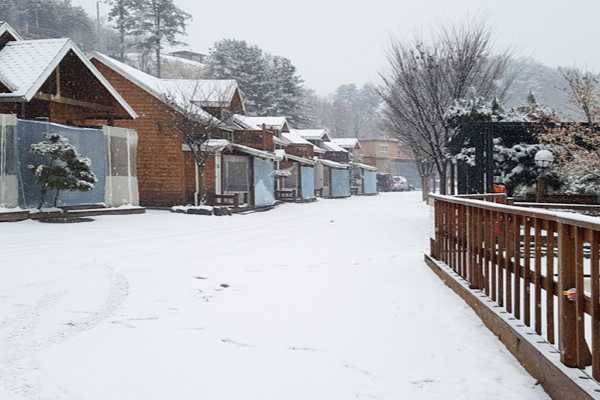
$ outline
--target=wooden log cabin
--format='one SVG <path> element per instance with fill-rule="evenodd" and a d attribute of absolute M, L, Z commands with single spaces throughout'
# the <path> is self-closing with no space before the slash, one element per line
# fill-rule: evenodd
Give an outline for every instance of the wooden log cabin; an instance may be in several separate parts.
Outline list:
<path fill-rule="evenodd" d="M 139 135 L 138 158 L 140 201 L 142 205 L 153 206 L 169 206 L 185 204 L 199 204 L 204 196 L 214 184 L 214 157 L 208 157 L 203 172 L 198 168 L 189 147 L 174 127 L 173 120 L 190 119 L 203 123 L 208 120 L 212 120 L 211 137 L 232 141 L 236 128 L 220 122 L 225 113 L 245 113 L 242 95 L 235 80 L 208 80 L 162 79 L 150 75 L 101 53 L 94 53 L 90 59 L 94 64 L 118 90 L 139 115 L 136 121 L 118 121 L 119 126 L 136 129 Z"/>
<path fill-rule="evenodd" d="M 136 133 L 132 131 L 122 131 L 106 126 L 101 129 L 87 129 L 100 119 L 109 125 L 121 120 L 134 120 L 138 115 L 116 90 L 85 56 L 72 40 L 65 38 L 59 39 L 25 40 L 7 23 L 0 22 L 0 116 L 0 207 L 11 208 L 18 206 L 25 208 L 38 207 L 40 203 L 38 186 L 27 166 L 38 160 L 31 151 L 31 144 L 40 142 L 49 133 L 56 133 L 66 138 L 87 158 L 92 162 L 92 168 L 98 180 L 90 192 L 62 192 L 56 195 L 57 205 L 68 206 L 137 204 L 137 184 L 135 176 L 135 163 L 121 162 L 116 167 L 117 161 L 135 153 Z M 110 168 L 111 161 L 115 161 L 114 168 Z"/>
<path fill-rule="evenodd" d="M 14 114 L 21 119 L 42 119 L 52 122 L 70 125 L 89 125 L 92 120 L 102 119 L 112 123 L 118 120 L 133 120 L 137 116 L 135 112 L 115 89 L 89 61 L 71 39 L 23 40 L 13 28 L 6 23 L 0 23 L 0 113 Z"/>

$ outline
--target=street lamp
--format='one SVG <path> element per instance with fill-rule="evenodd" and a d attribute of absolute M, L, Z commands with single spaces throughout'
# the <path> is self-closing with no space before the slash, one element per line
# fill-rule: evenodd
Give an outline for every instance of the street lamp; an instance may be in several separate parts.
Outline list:
<path fill-rule="evenodd" d="M 545 181 L 548 173 L 554 161 L 554 157 L 551 151 L 545 149 L 538 151 L 535 155 L 535 163 L 541 170 L 541 172 L 537 179 L 536 188 L 536 201 L 539 203 L 543 202 L 545 196 L 546 188 L 546 183 Z"/>

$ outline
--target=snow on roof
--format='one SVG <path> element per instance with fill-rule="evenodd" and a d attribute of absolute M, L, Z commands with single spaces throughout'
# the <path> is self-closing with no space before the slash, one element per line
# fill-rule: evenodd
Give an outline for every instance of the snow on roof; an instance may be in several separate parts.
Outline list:
<path fill-rule="evenodd" d="M 273 138 L 274 144 L 284 146 L 288 144 L 288 142 L 282 138 L 276 137 L 278 136 L 273 136 Z"/>
<path fill-rule="evenodd" d="M 96 59 L 108 66 L 148 92 L 158 97 L 171 96 L 184 96 L 199 105 L 208 107 L 229 106 L 233 100 L 238 88 L 237 81 L 233 80 L 180 79 L 162 79 L 151 75 L 113 58 L 98 52 L 94 52 L 91 57 Z"/>
<path fill-rule="evenodd" d="M 207 140 L 201 144 L 201 150 L 204 151 L 221 151 L 229 146 L 230 142 L 228 140 L 224 139 L 211 139 Z"/>
<path fill-rule="evenodd" d="M 238 88 L 236 80 L 205 80 L 183 79 L 163 79 L 153 76 L 124 63 L 98 52 L 93 52 L 91 58 L 101 62 L 163 102 L 173 102 L 183 109 L 189 108 L 190 102 L 198 106 L 194 111 L 198 116 L 204 119 L 216 119 L 199 107 L 209 107 L 226 106 L 230 104 Z"/>
<path fill-rule="evenodd" d="M 329 140 L 329 135 L 327 129 L 292 129 L 292 131 L 304 138 L 308 140 Z"/>
<path fill-rule="evenodd" d="M 233 150 L 234 149 L 253 156 L 260 158 L 267 159 L 276 160 L 277 158 L 274 153 L 272 153 L 265 151 L 259 150 L 246 146 L 234 143 L 229 144 Z"/>
<path fill-rule="evenodd" d="M 206 151 L 215 152 L 219 152 L 225 150 L 236 150 L 259 158 L 275 160 L 276 158 L 275 154 L 269 152 L 256 149 L 243 145 L 233 143 L 228 140 L 224 139 L 210 139 L 201 144 L 201 150 Z"/>
<path fill-rule="evenodd" d="M 45 39 L 43 40 L 20 40 L 8 42 L 0 51 L 0 77 L 11 92 L 7 93 L 0 93 L 0 101 L 9 102 L 27 102 L 31 100 L 58 65 L 69 52 L 73 52 L 88 69 L 109 92 L 112 96 L 133 119 L 138 116 L 121 96 L 70 39 Z"/>
<path fill-rule="evenodd" d="M 11 25 L 4 21 L 0 21 L 0 37 L 4 35 L 5 33 L 9 33 L 14 39 L 18 41 L 23 40 L 21 36 L 19 34 Z"/>
<path fill-rule="evenodd" d="M 377 171 L 377 168 L 373 166 L 361 163 L 353 162 L 349 163 L 354 167 L 355 167 L 372 171 Z"/>
<path fill-rule="evenodd" d="M 324 141 L 321 145 L 326 151 L 347 153 L 348 151 L 334 142 L 330 142 Z"/>
<path fill-rule="evenodd" d="M 244 128 L 249 129 L 262 129 L 263 125 L 267 128 L 270 129 L 282 130 L 287 127 L 287 119 L 284 117 L 258 117 L 235 114 L 233 117 L 234 122 Z"/>
<path fill-rule="evenodd" d="M 320 163 L 328 167 L 339 169 L 349 169 L 350 167 L 350 165 L 348 164 L 344 164 L 329 160 L 323 159 L 319 159 L 319 163 Z"/>
<path fill-rule="evenodd" d="M 184 64 L 193 67 L 197 67 L 198 69 L 202 69 L 206 67 L 204 63 L 186 58 L 181 56 L 176 55 L 172 53 L 170 54 L 161 54 L 161 58 L 166 61 L 170 61 L 172 62 Z"/>
<path fill-rule="evenodd" d="M 309 141 L 305 139 L 300 135 L 295 132 L 297 131 L 293 129 L 289 131 L 291 132 L 282 132 L 281 134 L 281 138 L 282 138 L 290 144 L 295 144 L 312 145 Z"/>
<path fill-rule="evenodd" d="M 338 145 L 344 148 L 349 149 L 356 149 L 360 148 L 360 143 L 358 139 L 356 138 L 333 138 L 332 141 L 336 143 Z"/>
<path fill-rule="evenodd" d="M 289 154 L 285 154 L 284 158 L 290 160 L 299 162 L 306 165 L 311 165 L 313 166 L 317 163 L 313 160 Z"/>

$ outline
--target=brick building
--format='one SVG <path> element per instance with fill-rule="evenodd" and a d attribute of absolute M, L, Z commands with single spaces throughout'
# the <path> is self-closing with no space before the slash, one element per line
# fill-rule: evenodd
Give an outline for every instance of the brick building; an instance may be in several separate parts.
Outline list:
<path fill-rule="evenodd" d="M 400 143 L 398 139 L 392 139 L 379 138 L 377 139 L 360 139 L 360 143 L 362 159 L 364 163 L 374 166 L 382 173 L 388 173 L 397 176 L 404 176 L 412 186 L 417 187 L 421 185 L 414 158 L 408 147 Z"/>
<path fill-rule="evenodd" d="M 210 178 L 204 183 L 188 146 L 184 144 L 182 138 L 174 129 L 174 121 L 190 118 L 189 105 L 195 105 L 193 117 L 201 121 L 220 119 L 224 113 L 244 113 L 243 99 L 235 81 L 229 80 L 204 80 L 160 79 L 145 73 L 100 53 L 94 53 L 91 59 L 94 64 L 139 115 L 138 119 L 131 121 L 116 121 L 118 126 L 137 130 L 139 138 L 137 163 L 141 205 L 151 206 L 165 206 L 196 203 L 204 185 L 211 186 Z M 221 124 L 215 124 L 213 131 L 215 137 L 224 138 L 232 136 L 234 129 Z M 210 158 L 204 170 L 210 171 L 214 166 Z"/>

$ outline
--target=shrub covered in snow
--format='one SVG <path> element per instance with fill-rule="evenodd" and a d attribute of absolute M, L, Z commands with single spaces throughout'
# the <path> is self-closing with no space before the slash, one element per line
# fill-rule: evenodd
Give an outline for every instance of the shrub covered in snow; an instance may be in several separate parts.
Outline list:
<path fill-rule="evenodd" d="M 505 111 L 496 99 L 488 100 L 473 95 L 468 98 L 457 101 L 454 106 L 450 107 L 445 115 L 447 123 L 458 132 L 464 124 L 471 122 L 533 122 L 547 124 L 556 121 L 556 116 L 550 108 L 537 104 L 534 95 L 530 92 L 526 105 Z M 535 164 L 535 155 L 539 150 L 552 148 L 549 144 L 531 144 L 527 143 L 507 144 L 500 138 L 495 138 L 494 143 L 494 172 L 495 180 L 504 184 L 514 193 L 526 191 L 534 185 L 537 178 L 542 171 Z M 464 162 L 470 166 L 475 166 L 475 150 L 467 137 L 462 148 L 453 158 Z M 552 171 L 548 176 L 547 184 L 552 188 L 558 188 L 560 184 L 559 175 Z"/>
<path fill-rule="evenodd" d="M 49 134 L 43 141 L 31 145 L 31 151 L 39 156 L 43 157 L 44 161 L 36 165 L 28 165 L 35 177 L 37 182 L 40 186 L 41 194 L 39 209 L 44 205 L 45 196 L 49 190 L 56 190 L 53 205 L 56 208 L 60 191 L 78 191 L 85 192 L 93 190 L 95 184 L 97 179 L 91 168 L 91 160 L 80 156 L 74 146 L 70 143 L 68 139 L 58 134 Z"/>

